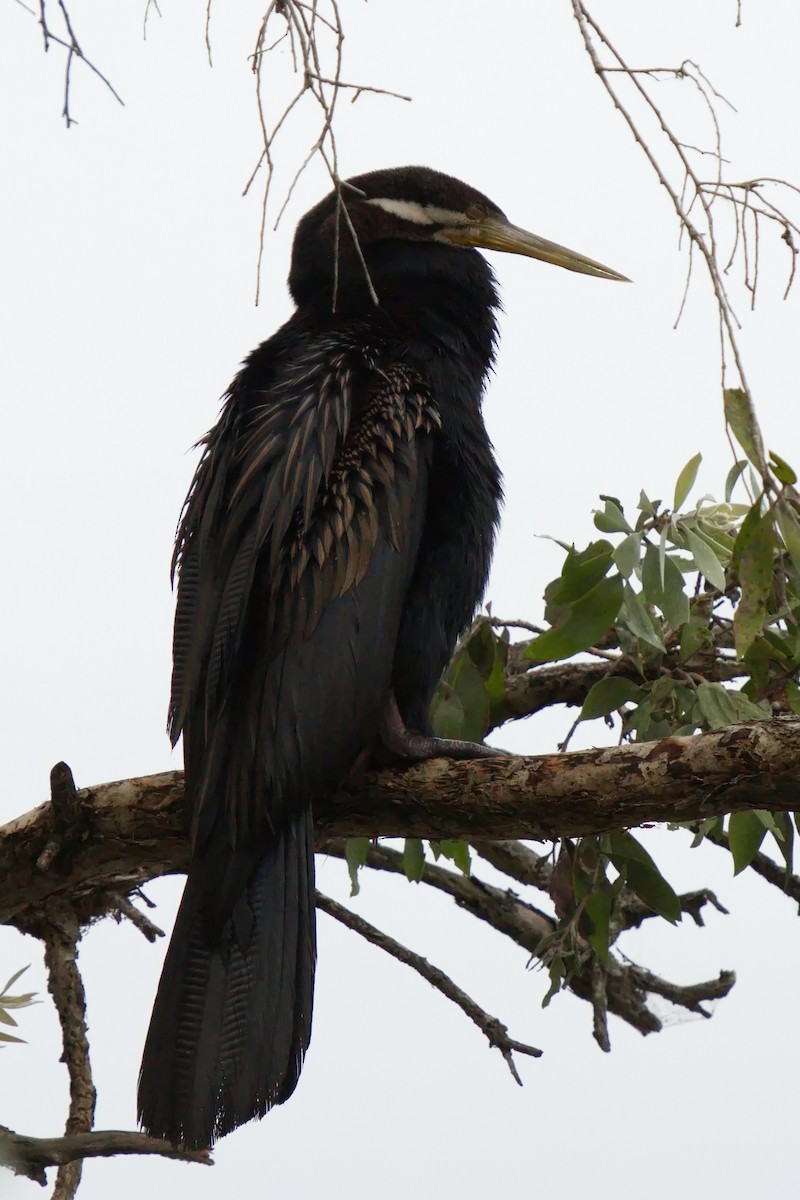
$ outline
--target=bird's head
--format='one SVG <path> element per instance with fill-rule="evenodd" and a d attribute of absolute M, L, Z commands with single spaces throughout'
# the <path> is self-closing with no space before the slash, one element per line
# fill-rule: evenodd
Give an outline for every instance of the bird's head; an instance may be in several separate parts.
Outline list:
<path fill-rule="evenodd" d="M 511 224 L 500 208 L 480 192 L 458 180 L 427 167 L 404 167 L 376 171 L 349 179 L 302 217 L 295 235 L 289 286 L 298 304 L 323 290 L 327 296 L 350 279 L 365 285 L 373 261 L 380 250 L 398 250 L 398 243 L 503 251 L 535 258 L 574 271 L 610 280 L 626 280 L 623 275 L 587 257 Z M 417 252 L 414 259 L 425 262 Z"/>

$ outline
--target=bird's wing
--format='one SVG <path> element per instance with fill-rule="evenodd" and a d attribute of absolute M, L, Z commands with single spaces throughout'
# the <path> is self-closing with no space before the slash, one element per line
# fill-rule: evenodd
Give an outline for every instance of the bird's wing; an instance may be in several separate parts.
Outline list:
<path fill-rule="evenodd" d="M 363 745 L 363 727 L 387 690 L 403 598 L 419 544 L 431 435 L 439 423 L 435 405 L 419 379 L 401 363 L 372 367 L 339 354 L 315 364 L 276 371 L 267 389 L 256 391 L 244 372 L 232 391 L 219 424 L 208 437 L 183 514 L 175 549 L 179 580 L 174 637 L 174 664 L 169 726 L 174 741 L 183 731 L 188 784 L 195 815 L 195 849 L 208 838 L 224 812 L 230 843 L 252 842 L 281 824 L 283 812 L 313 799 L 308 790 L 333 786 Z"/>

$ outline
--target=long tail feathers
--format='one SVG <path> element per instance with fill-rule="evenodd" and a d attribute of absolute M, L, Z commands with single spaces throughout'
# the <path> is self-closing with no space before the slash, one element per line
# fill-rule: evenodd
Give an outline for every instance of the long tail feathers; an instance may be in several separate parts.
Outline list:
<path fill-rule="evenodd" d="M 191 1147 L 204 1147 L 292 1095 L 310 1039 L 315 959 L 313 821 L 310 813 L 299 814 L 254 870 L 226 926 L 219 946 L 208 945 L 198 882 L 189 875 L 164 966 L 142 1060 L 138 1098 L 139 1119 L 146 1132 Z"/>

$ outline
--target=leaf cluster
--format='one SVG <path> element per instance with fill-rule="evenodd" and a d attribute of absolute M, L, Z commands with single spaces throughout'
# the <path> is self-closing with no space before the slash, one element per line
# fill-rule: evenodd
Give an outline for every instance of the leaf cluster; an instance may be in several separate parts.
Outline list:
<path fill-rule="evenodd" d="M 561 573 L 545 587 L 543 622 L 529 642 L 512 644 L 509 629 L 489 614 L 478 619 L 458 650 L 438 690 L 433 709 L 434 729 L 442 736 L 481 741 L 491 729 L 518 717 L 508 703 L 509 687 L 518 672 L 546 673 L 560 663 L 591 664 L 594 682 L 586 688 L 577 723 L 602 720 L 623 740 L 650 741 L 800 711 L 800 514 L 794 470 L 774 451 L 768 461 L 736 391 L 726 393 L 726 417 L 748 456 L 736 462 L 728 474 L 720 501 L 706 493 L 689 505 L 703 457 L 696 453 L 678 473 L 670 507 L 643 492 L 629 510 L 616 495 L 603 495 L 593 520 L 600 537 L 581 548 L 564 541 Z M 563 843 L 550 890 L 560 924 L 539 956 L 551 974 L 547 1003 L 587 952 L 606 964 L 610 948 L 623 925 L 618 913 L 632 901 L 672 923 L 680 918 L 679 898 L 644 847 L 628 831 Z M 748 866 L 769 836 L 791 873 L 795 826 L 787 814 L 741 812 L 690 828 L 696 845 L 708 835 L 727 840 L 736 873 Z M 429 843 L 433 856 L 449 858 L 466 875 L 470 868 L 469 848 L 462 842 Z M 427 845 L 409 838 L 402 859 L 408 879 L 422 879 Z M 354 839 L 347 850 L 354 890 L 358 890 L 357 871 L 366 858 L 366 839 Z M 597 658 L 605 667 L 597 680 Z"/>
<path fill-rule="evenodd" d="M 36 1003 L 35 993 L 12 994 L 11 989 L 28 968 L 27 965 L 14 973 L 8 980 L 0 993 L 0 1025 L 8 1027 L 17 1027 L 17 1021 L 11 1016 L 11 1010 L 21 1009 Z M 4 1043 L 20 1043 L 25 1040 L 8 1033 L 4 1029 L 0 1029 L 0 1049 Z"/>

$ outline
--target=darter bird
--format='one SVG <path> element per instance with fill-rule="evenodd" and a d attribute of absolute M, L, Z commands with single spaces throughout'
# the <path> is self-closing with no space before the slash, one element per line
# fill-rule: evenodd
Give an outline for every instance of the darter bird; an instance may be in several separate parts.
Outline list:
<path fill-rule="evenodd" d="M 512 226 L 499 208 L 472 187 L 429 168 L 409 167 L 367 173 L 345 182 L 301 219 L 294 241 L 289 286 L 297 310 L 283 327 L 249 356 L 227 393 L 219 421 L 206 437 L 178 530 L 173 567 L 178 579 L 169 729 L 174 742 L 183 735 L 186 791 L 191 818 L 191 862 L 147 1037 L 140 1076 L 139 1115 L 146 1132 L 191 1147 L 204 1147 L 293 1094 L 310 1039 L 315 961 L 313 801 L 337 788 L 356 762 L 376 752 L 395 761 L 443 755 L 469 757 L 491 753 L 487 747 L 435 738 L 429 711 L 436 686 L 485 589 L 501 499 L 501 479 L 481 414 L 482 391 L 496 349 L 498 297 L 491 269 L 477 248 L 512 252 L 606 279 L 625 278 L 599 263 Z"/>

